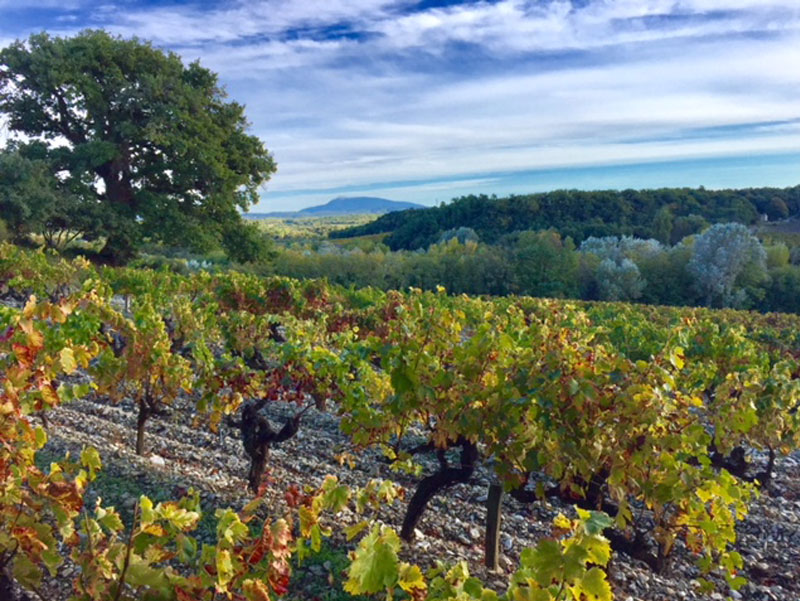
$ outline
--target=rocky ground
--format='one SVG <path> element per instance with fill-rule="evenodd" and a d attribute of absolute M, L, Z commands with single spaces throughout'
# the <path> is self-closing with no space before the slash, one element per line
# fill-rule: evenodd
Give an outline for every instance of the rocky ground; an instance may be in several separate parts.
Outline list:
<path fill-rule="evenodd" d="M 132 405 L 110 405 L 99 398 L 66 404 L 50 414 L 50 441 L 44 451 L 57 455 L 69 449 L 74 453 L 83 445 L 93 445 L 100 451 L 104 465 L 103 475 L 104 501 L 129 510 L 140 493 L 172 498 L 191 487 L 201 490 L 204 508 L 243 504 L 247 500 L 246 487 L 247 462 L 237 432 L 224 427 L 219 435 L 189 427 L 191 406 L 178 407 L 170 417 L 153 418 L 148 425 L 145 457 L 134 455 L 135 417 Z M 501 573 L 487 573 L 482 564 L 482 544 L 488 472 L 480 469 L 469 484 L 456 486 L 434 500 L 420 522 L 416 539 L 405 552 L 407 559 L 428 567 L 436 560 L 455 561 L 466 558 L 473 573 L 502 590 L 521 550 L 549 534 L 551 520 L 560 510 L 569 514 L 569 509 L 554 502 L 524 506 L 507 497 L 503 509 Z M 744 574 L 750 581 L 743 589 L 731 594 L 733 599 L 800 601 L 800 454 L 778 459 L 775 481 L 752 507 L 749 517 L 740 524 L 738 548 L 747 562 Z M 278 513 L 283 503 L 282 495 L 288 484 L 318 484 L 326 474 L 335 474 L 347 484 L 362 485 L 372 478 L 393 478 L 412 492 L 415 481 L 392 472 L 374 451 L 359 453 L 356 467 L 340 465 L 335 456 L 348 448 L 346 438 L 339 433 L 337 420 L 330 415 L 312 411 L 307 413 L 297 436 L 274 449 L 270 461 L 271 486 L 267 494 Z M 618 601 L 662 601 L 727 598 L 721 591 L 704 596 L 695 590 L 697 572 L 689 558 L 679 553 L 668 575 L 659 576 L 622 554 L 614 554 L 608 573 Z M 49 583 L 53 601 L 65 594 L 74 569 L 67 565 L 56 581 Z M 383 511 L 381 519 L 399 529 L 406 503 L 399 502 Z M 292 408 L 276 402 L 270 409 L 277 424 Z M 356 517 L 344 515 L 342 521 L 355 521 Z"/>

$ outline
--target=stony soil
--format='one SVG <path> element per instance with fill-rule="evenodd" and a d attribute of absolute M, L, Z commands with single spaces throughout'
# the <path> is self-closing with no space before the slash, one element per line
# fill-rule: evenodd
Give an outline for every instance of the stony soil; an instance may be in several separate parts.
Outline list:
<path fill-rule="evenodd" d="M 164 496 L 176 496 L 191 487 L 201 490 L 204 508 L 243 504 L 247 500 L 246 485 L 247 463 L 237 432 L 224 427 L 219 435 L 191 427 L 190 403 L 177 406 L 170 417 L 151 418 L 146 437 L 147 454 L 141 458 L 134 454 L 135 416 L 132 405 L 110 405 L 102 399 L 90 399 L 64 405 L 50 414 L 50 441 L 45 451 L 57 454 L 89 444 L 101 451 L 105 474 L 127 484 L 114 502 L 129 510 L 140 492 L 161 491 Z M 615 554 L 608 571 L 618 601 L 663 601 L 724 598 L 785 601 L 800 601 L 800 452 L 779 459 L 775 480 L 754 505 L 748 518 L 740 524 L 738 548 L 746 560 L 745 576 L 751 581 L 739 592 L 729 593 L 723 589 L 708 596 L 695 592 L 697 572 L 688 556 L 679 550 L 668 575 L 659 576 L 622 554 Z M 555 502 L 524 506 L 507 497 L 503 509 L 501 574 L 487 573 L 482 564 L 482 542 L 488 472 L 482 467 L 470 483 L 453 487 L 432 502 L 419 524 L 418 536 L 405 552 L 408 559 L 428 567 L 437 559 L 448 561 L 467 559 L 472 572 L 501 590 L 523 549 L 549 534 L 550 521 L 560 510 L 569 514 L 570 509 Z M 413 492 L 414 480 L 390 471 L 377 453 L 370 451 L 358 453 L 355 468 L 339 464 L 335 455 L 349 448 L 334 416 L 312 411 L 306 414 L 298 435 L 273 450 L 270 461 L 271 486 L 267 494 L 277 513 L 281 511 L 283 492 L 289 484 L 318 484 L 326 474 L 335 474 L 347 484 L 362 485 L 373 477 L 392 478 Z M 66 595 L 74 568 L 68 566 L 48 588 L 53 601 Z M 382 511 L 381 519 L 399 529 L 406 503 L 398 502 Z M 276 402 L 269 409 L 276 423 L 295 409 Z M 355 521 L 355 516 L 340 515 L 341 522 Z"/>

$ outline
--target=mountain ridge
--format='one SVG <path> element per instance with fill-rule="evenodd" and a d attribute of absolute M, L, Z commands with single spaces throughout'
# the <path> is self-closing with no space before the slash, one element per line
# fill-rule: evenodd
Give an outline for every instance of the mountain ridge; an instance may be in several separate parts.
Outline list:
<path fill-rule="evenodd" d="M 396 201 L 377 197 L 362 196 L 358 197 L 337 197 L 324 204 L 305 208 L 298 211 L 281 211 L 265 213 L 251 213 L 242 215 L 247 219 L 320 217 L 343 215 L 362 214 L 383 214 L 410 209 L 425 209 L 425 205 L 404 201 Z"/>

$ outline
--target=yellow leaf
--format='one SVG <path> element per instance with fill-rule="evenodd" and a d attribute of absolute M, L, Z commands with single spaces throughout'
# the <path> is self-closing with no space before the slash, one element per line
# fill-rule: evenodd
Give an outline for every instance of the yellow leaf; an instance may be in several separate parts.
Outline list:
<path fill-rule="evenodd" d="M 412 565 L 404 562 L 400 563 L 398 583 L 401 588 L 407 592 L 413 593 L 414 589 L 418 589 L 425 590 L 427 587 L 420 569 L 417 565 Z"/>
<path fill-rule="evenodd" d="M 76 369 L 77 365 L 73 351 L 71 348 L 65 347 L 60 352 L 59 356 L 60 360 L 60 364 L 65 374 L 69 375 L 73 373 Z"/>

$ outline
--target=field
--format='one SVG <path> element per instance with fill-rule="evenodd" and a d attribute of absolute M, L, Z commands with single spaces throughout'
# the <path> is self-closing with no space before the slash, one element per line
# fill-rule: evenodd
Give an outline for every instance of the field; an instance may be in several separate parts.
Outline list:
<path fill-rule="evenodd" d="M 200 272 L 188 276 L 134 269 L 104 269 L 0 246 L 0 322 L 2 477 L 0 555 L 19 584 L 58 600 L 72 592 L 82 599 L 142 598 L 214 599 L 219 593 L 252 600 L 287 594 L 293 598 L 335 598 L 361 594 L 436 599 L 462 598 L 557 599 L 782 599 L 798 597 L 800 544 L 798 316 L 510 297 L 483 299 L 412 290 L 406 293 L 343 289 L 320 282 Z"/>
<path fill-rule="evenodd" d="M 307 239 L 324 238 L 332 231 L 336 231 L 368 223 L 377 217 L 373 215 L 350 215 L 319 217 L 277 218 L 269 218 L 254 220 L 259 226 L 262 231 L 279 240 Z"/>

